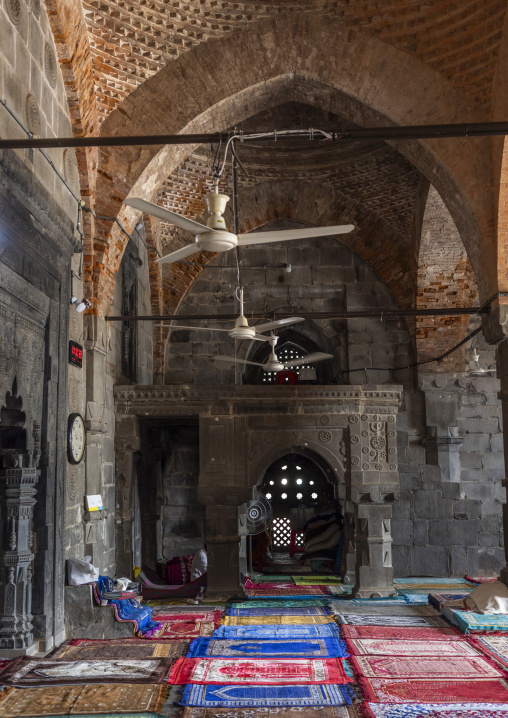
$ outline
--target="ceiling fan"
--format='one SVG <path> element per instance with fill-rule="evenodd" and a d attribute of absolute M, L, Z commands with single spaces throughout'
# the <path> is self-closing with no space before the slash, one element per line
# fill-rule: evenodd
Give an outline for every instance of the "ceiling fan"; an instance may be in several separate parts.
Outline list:
<path fill-rule="evenodd" d="M 207 205 L 210 216 L 205 225 L 158 206 L 140 198 L 132 198 L 124 200 L 124 204 L 150 215 L 155 216 L 195 235 L 195 242 L 165 256 L 157 260 L 158 263 L 170 263 L 177 262 L 199 251 L 223 252 L 238 247 L 307 238 L 349 233 L 355 228 L 353 224 L 313 228 L 258 232 L 236 235 L 227 231 L 223 216 L 229 196 L 218 193 L 218 187 L 215 183 L 214 192 L 206 196 Z"/>
<path fill-rule="evenodd" d="M 263 336 L 263 332 L 271 331 L 278 328 L 305 321 L 303 317 L 292 317 L 280 319 L 250 327 L 248 321 L 244 314 L 244 299 L 243 288 L 239 288 L 240 314 L 236 320 L 233 329 L 228 329 L 199 326 L 191 326 L 175 325 L 174 329 L 182 329 L 201 330 L 217 332 L 227 332 L 230 337 L 236 340 L 242 340 L 246 339 L 251 340 L 265 341 L 269 340 L 269 336 Z M 157 325 L 160 326 L 168 326 L 166 325 Z"/>
<path fill-rule="evenodd" d="M 267 361 L 263 363 L 241 360 L 243 363 L 261 367 L 267 372 L 278 372 L 290 368 L 334 358 L 333 355 L 320 352 L 313 352 L 297 359 L 281 362 L 275 354 L 275 348 L 279 337 L 272 332 L 268 338 L 271 348 L 271 352 Z M 236 362 L 239 358 L 235 357 L 218 355 L 214 357 L 216 361 Z"/>

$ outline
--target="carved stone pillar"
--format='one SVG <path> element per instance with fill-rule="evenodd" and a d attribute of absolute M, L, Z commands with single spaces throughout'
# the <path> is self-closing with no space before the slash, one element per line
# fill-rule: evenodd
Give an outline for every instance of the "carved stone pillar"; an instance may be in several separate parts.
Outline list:
<path fill-rule="evenodd" d="M 399 482 L 396 441 L 395 406 L 392 414 L 382 413 L 366 413 L 370 410 L 365 406 L 365 413 L 353 414 L 349 418 L 351 457 L 351 482 L 348 488 L 348 500 L 355 503 L 356 544 L 356 563 L 355 570 L 356 580 L 353 595 L 361 598 L 389 596 L 394 595 L 391 543 L 391 505 L 399 496 Z"/>
<path fill-rule="evenodd" d="M 341 580 L 346 584 L 351 584 L 355 582 L 356 572 L 356 524 L 355 507 L 353 503 L 349 501 L 344 501 L 344 533 L 343 554 Z"/>
<path fill-rule="evenodd" d="M 505 467 L 505 477 L 503 484 L 508 492 L 508 478 L 506 478 L 506 467 L 508 467 L 508 338 L 497 344 L 497 373 L 501 383 L 501 389 L 499 396 L 501 400 L 503 423 L 503 440 Z M 505 555 L 507 563 L 500 573 L 500 579 L 508 586 L 508 505 L 506 502 L 503 506 L 503 519 L 504 541 Z"/>
<path fill-rule="evenodd" d="M 3 466 L 0 470 L 0 521 L 2 532 L 2 542 L 0 550 L 0 654 L 7 648 L 11 656 L 13 650 L 24 654 L 37 651 L 37 645 L 33 642 L 31 605 L 32 589 L 32 564 L 34 556 L 32 552 L 32 528 L 33 508 L 35 504 L 36 485 L 41 471 L 22 465 L 27 463 L 25 454 L 2 455 Z"/>
<path fill-rule="evenodd" d="M 458 431 L 458 414 L 459 396 L 465 385 L 463 378 L 454 374 L 429 374 L 420 376 L 420 385 L 425 397 L 426 427 L 427 435 L 425 442 L 427 457 L 427 463 L 439 466 L 441 470 L 441 481 L 460 483 L 460 460 L 459 453 L 463 440 Z"/>

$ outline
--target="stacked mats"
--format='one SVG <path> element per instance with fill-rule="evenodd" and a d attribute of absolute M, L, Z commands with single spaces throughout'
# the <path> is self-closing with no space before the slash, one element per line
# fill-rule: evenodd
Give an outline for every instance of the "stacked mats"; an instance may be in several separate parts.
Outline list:
<path fill-rule="evenodd" d="M 185 718 L 200 718 L 204 715 L 224 715 L 226 709 L 233 709 L 237 718 L 247 716 L 253 718 L 258 711 L 266 715 L 272 708 L 282 718 L 292 718 L 294 713 L 301 718 L 309 718 L 318 708 L 322 718 L 346 718 L 356 715 L 354 707 L 349 711 L 354 695 L 350 687 L 352 680 L 345 663 L 347 654 L 337 625 L 327 606 L 322 606 L 320 600 L 290 598 L 283 599 L 263 599 L 232 603 L 226 610 L 220 627 L 216 629 L 211 637 L 200 637 L 193 641 L 185 658 L 178 659 L 172 667 L 169 682 L 175 685 L 185 685 L 181 701 L 185 708 Z"/>
<path fill-rule="evenodd" d="M 11 661 L 0 661 L 0 715 L 4 718 L 44 718 L 52 716 L 79 716 L 86 718 L 93 716 L 129 716 L 133 718 L 155 718 L 163 713 L 170 700 L 168 681 L 171 669 L 175 662 L 187 654 L 192 640 L 211 636 L 221 621 L 222 612 L 213 609 L 184 605 L 154 606 L 153 617 L 160 625 L 149 638 L 126 638 L 110 640 L 88 639 L 76 639 L 66 642 L 46 657 L 21 657 Z"/>

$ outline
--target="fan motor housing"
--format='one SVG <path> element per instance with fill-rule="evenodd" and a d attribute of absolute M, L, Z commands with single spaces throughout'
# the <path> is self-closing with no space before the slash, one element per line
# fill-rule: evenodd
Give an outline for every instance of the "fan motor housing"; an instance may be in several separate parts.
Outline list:
<path fill-rule="evenodd" d="M 196 236 L 196 242 L 201 250 L 216 252 L 221 252 L 226 251 L 235 247 L 238 245 L 238 240 L 236 235 L 227 231 L 217 230 L 208 232 L 201 233 Z"/>

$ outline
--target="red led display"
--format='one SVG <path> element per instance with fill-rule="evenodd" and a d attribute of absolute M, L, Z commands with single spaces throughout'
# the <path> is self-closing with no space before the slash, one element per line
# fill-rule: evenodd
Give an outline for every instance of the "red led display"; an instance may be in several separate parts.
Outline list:
<path fill-rule="evenodd" d="M 69 340 L 69 363 L 80 368 L 82 367 L 83 347 L 76 342 Z"/>

